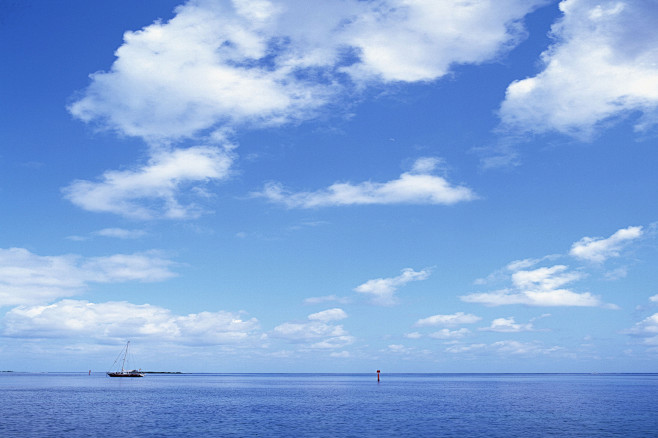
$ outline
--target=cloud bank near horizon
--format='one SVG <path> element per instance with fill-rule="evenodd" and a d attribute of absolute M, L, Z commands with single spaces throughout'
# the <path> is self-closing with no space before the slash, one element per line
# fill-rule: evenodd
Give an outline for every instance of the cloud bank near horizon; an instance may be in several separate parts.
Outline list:
<path fill-rule="evenodd" d="M 259 330 L 258 320 L 254 318 L 244 320 L 240 313 L 220 311 L 185 315 L 175 315 L 170 310 L 157 306 L 147 304 L 139 305 L 126 302 L 115 302 L 93 303 L 83 300 L 66 299 L 49 305 L 21 306 L 10 310 L 2 320 L 2 334 L 7 337 L 20 338 L 53 338 L 113 340 L 148 338 L 158 342 L 174 342 L 184 345 L 211 345 L 244 343 Z"/>
<path fill-rule="evenodd" d="M 149 251 L 131 254 L 117 254 L 106 256 L 85 258 L 78 255 L 41 256 L 22 248 L 0 249 L 0 307 L 6 306 L 42 304 L 64 297 L 68 297 L 82 293 L 91 283 L 119 283 L 132 281 L 145 282 L 157 282 L 169 279 L 178 275 L 171 270 L 176 263 L 165 258 L 158 251 Z"/>

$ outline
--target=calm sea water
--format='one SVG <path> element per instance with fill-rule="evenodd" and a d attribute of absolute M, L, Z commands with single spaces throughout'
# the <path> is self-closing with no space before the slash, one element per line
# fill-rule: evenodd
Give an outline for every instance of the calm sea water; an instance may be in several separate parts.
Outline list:
<path fill-rule="evenodd" d="M 113 379 L 100 374 L 40 374 L 0 373 L 0 437 L 203 437 L 222 436 L 351 437 L 452 437 L 529 437 L 552 436 L 566 437 L 591 436 L 658 437 L 658 374 L 593 375 L 495 374 L 383 374 L 381 382 L 372 374 L 215 374 L 149 375 L 140 379 Z"/>

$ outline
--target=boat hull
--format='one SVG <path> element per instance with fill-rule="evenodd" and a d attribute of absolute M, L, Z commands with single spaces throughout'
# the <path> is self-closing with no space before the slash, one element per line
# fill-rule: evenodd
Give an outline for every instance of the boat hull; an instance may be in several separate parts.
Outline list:
<path fill-rule="evenodd" d="M 144 374 L 140 373 L 114 372 L 109 372 L 106 374 L 110 377 L 144 377 Z"/>

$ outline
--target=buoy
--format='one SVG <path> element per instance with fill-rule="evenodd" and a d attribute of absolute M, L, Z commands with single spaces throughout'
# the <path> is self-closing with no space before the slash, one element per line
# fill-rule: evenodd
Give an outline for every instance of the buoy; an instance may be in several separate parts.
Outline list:
<path fill-rule="evenodd" d="M 377 381 L 380 382 L 380 370 L 377 370 Z"/>

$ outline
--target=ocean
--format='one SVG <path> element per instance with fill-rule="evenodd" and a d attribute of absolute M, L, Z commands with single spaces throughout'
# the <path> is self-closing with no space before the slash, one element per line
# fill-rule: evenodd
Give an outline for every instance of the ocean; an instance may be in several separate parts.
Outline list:
<path fill-rule="evenodd" d="M 369 437 L 658 437 L 658 374 L 382 374 L 378 384 L 376 374 L 149 374 L 142 378 L 110 378 L 100 373 L 0 373 L 0 437 Z"/>

